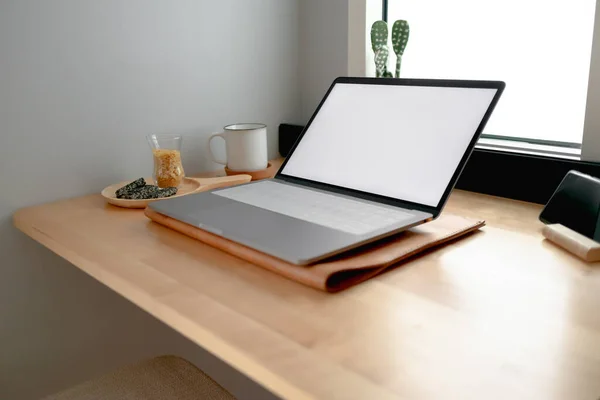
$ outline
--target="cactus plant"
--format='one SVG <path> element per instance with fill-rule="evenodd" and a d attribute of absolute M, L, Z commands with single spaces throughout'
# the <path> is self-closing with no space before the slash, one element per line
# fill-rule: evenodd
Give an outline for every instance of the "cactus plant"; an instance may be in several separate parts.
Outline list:
<path fill-rule="evenodd" d="M 374 58 L 376 69 L 376 77 L 385 77 L 388 73 L 387 68 L 387 64 L 389 52 L 387 44 L 379 47 L 375 54 L 375 58 Z"/>
<path fill-rule="evenodd" d="M 372 48 L 375 53 L 379 48 L 387 45 L 388 39 L 388 27 L 386 22 L 381 20 L 373 23 L 371 30 L 371 38 Z"/>
<path fill-rule="evenodd" d="M 397 57 L 396 64 L 395 77 L 399 79 L 400 73 L 401 63 L 402 59 L 409 37 L 410 30 L 408 22 L 404 20 L 398 20 L 393 24 L 392 31 L 392 43 L 394 51 Z"/>
<path fill-rule="evenodd" d="M 388 24 L 384 21 L 377 21 L 373 23 L 371 30 L 371 42 L 373 51 L 375 54 L 376 76 L 381 78 L 387 71 L 387 62 L 389 51 L 387 46 L 388 38 Z"/>

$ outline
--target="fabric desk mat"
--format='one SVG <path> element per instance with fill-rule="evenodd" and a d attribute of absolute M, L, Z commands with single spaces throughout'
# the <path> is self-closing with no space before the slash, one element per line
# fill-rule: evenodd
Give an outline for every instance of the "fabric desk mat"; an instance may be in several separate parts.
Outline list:
<path fill-rule="evenodd" d="M 311 265 L 303 266 L 293 264 L 216 235 L 146 208 L 145 215 L 153 221 L 273 272 L 292 280 L 317 289 L 329 292 L 337 292 L 367 280 L 411 257 L 477 230 L 485 225 L 485 221 L 466 218 L 450 214 L 443 214 L 437 219 L 390 237 Z"/>

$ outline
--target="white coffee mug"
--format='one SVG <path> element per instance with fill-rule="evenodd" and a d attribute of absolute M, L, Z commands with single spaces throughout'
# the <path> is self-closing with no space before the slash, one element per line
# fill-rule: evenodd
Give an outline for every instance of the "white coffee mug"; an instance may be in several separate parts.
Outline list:
<path fill-rule="evenodd" d="M 224 127 L 224 132 L 211 135 L 208 140 L 208 150 L 210 158 L 217 163 L 225 165 L 232 171 L 256 171 L 264 169 L 268 167 L 267 142 L 267 136 L 266 125 L 255 123 L 243 123 L 239 124 L 234 124 Z M 216 137 L 220 137 L 224 139 L 226 144 L 226 159 L 215 156 L 211 148 L 211 140 Z"/>

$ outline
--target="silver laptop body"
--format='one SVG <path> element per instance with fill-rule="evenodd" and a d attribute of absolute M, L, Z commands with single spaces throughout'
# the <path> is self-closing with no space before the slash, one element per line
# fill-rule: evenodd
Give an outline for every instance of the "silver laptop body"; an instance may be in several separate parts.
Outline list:
<path fill-rule="evenodd" d="M 151 203 L 150 207 L 160 213 L 292 263 L 306 265 L 391 235 L 431 220 L 439 215 L 504 87 L 504 83 L 493 81 L 459 81 L 368 78 L 338 78 L 334 82 L 294 146 L 275 178 Z"/>

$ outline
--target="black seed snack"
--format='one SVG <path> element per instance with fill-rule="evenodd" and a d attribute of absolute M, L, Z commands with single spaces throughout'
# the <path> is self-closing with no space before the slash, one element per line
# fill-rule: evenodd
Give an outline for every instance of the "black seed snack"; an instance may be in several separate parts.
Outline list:
<path fill-rule="evenodd" d="M 145 186 L 134 189 L 128 192 L 121 197 L 124 199 L 136 200 L 147 199 L 154 199 L 168 197 L 172 196 L 177 193 L 177 188 L 174 187 L 161 189 L 157 186 L 153 185 L 145 185 Z"/>
<path fill-rule="evenodd" d="M 151 199 L 158 198 L 159 192 L 159 187 L 152 185 L 146 185 L 141 187 L 136 188 L 125 193 L 121 198 L 128 199 L 133 199 L 137 200 L 142 199 Z"/>
<path fill-rule="evenodd" d="M 176 187 L 169 187 L 161 189 L 160 190 L 160 197 L 168 197 L 172 196 L 176 194 L 178 190 Z"/>
<path fill-rule="evenodd" d="M 138 188 L 146 186 L 146 183 L 143 177 L 138 179 L 122 187 L 115 192 L 115 196 L 118 198 L 125 198 L 124 196 L 129 192 L 130 192 Z"/>

